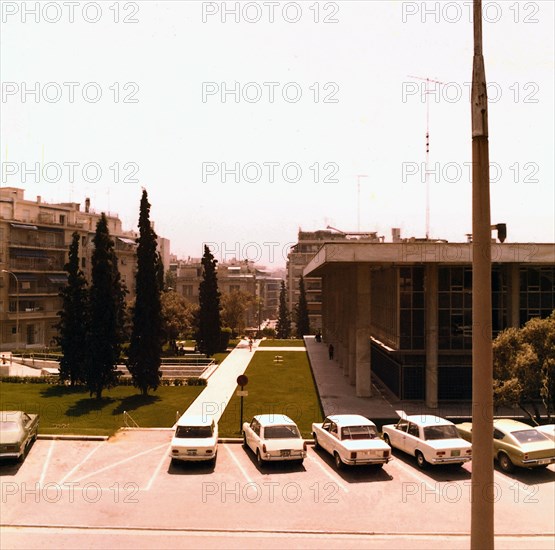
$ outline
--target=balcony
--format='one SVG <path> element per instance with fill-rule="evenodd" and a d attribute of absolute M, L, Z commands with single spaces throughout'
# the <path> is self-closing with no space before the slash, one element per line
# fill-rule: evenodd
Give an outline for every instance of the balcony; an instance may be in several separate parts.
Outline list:
<path fill-rule="evenodd" d="M 40 258 L 20 257 L 18 258 L 10 258 L 9 265 L 10 270 L 53 272 L 58 272 L 63 271 L 64 265 L 63 261 L 51 258 Z"/>

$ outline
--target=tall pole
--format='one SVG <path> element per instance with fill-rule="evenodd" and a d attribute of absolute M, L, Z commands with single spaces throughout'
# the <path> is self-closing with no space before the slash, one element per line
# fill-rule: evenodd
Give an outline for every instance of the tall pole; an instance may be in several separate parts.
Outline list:
<path fill-rule="evenodd" d="M 493 421 L 493 386 L 491 280 L 491 248 L 489 171 L 488 115 L 486 81 L 482 45 L 482 0 L 474 0 L 474 46 L 471 106 L 472 114 L 472 252 L 473 278 L 472 306 L 473 316 L 472 343 L 472 397 L 473 401 L 472 418 L 472 439 L 473 449 L 472 472 L 471 550 L 494 549 Z"/>
<path fill-rule="evenodd" d="M 13 276 L 16 282 L 16 349 L 19 349 L 19 282 L 17 277 L 12 271 L 2 269 L 2 273 L 7 273 Z"/>

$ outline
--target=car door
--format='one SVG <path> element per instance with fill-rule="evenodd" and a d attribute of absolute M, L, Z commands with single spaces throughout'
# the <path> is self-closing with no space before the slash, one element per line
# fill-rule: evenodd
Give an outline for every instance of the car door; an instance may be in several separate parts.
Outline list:
<path fill-rule="evenodd" d="M 251 423 L 246 432 L 247 438 L 247 445 L 254 451 L 256 451 L 258 443 L 258 440 L 260 436 L 260 424 L 257 419 L 252 419 Z"/>
<path fill-rule="evenodd" d="M 419 445 L 421 441 L 419 430 L 419 426 L 413 422 L 409 422 L 407 427 L 407 431 L 404 440 L 404 451 L 409 454 L 414 455 L 416 449 Z"/>
<path fill-rule="evenodd" d="M 408 421 L 404 419 L 401 419 L 394 428 L 394 429 L 389 432 L 391 445 L 399 449 L 404 451 L 406 443 L 405 441 L 406 437 L 406 431 L 408 427 Z"/>
<path fill-rule="evenodd" d="M 336 423 L 332 422 L 330 427 L 328 439 L 328 448 L 329 452 L 333 454 L 333 452 L 337 449 L 338 445 L 339 437 L 339 428 Z"/>
<path fill-rule="evenodd" d="M 330 441 L 331 437 L 330 434 L 330 430 L 332 425 L 332 421 L 328 418 L 326 418 L 323 423 L 320 433 L 319 443 L 326 451 L 330 452 Z"/>

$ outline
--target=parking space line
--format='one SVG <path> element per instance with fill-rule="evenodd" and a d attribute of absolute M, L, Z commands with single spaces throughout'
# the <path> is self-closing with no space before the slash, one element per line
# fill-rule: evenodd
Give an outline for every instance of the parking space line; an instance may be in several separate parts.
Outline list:
<path fill-rule="evenodd" d="M 134 459 L 162 448 L 166 447 L 168 445 L 165 443 L 155 447 L 141 452 L 126 458 L 95 471 L 88 474 L 74 481 L 75 482 L 80 482 L 94 475 L 101 473 L 121 464 L 128 462 Z"/>
<path fill-rule="evenodd" d="M 149 491 L 150 490 L 155 478 L 157 477 L 161 468 L 164 463 L 169 457 L 169 451 L 171 447 L 171 441 L 167 446 L 165 451 L 162 456 L 154 472 L 146 486 L 144 490 Z"/>
<path fill-rule="evenodd" d="M 313 458 L 307 452 L 307 458 L 312 462 L 318 466 L 325 474 L 327 476 L 336 484 L 346 493 L 350 492 L 348 488 L 338 479 L 339 475 L 333 476 L 320 462 L 320 461 Z"/>
<path fill-rule="evenodd" d="M 103 443 L 98 444 L 88 453 L 84 459 L 75 466 L 64 476 L 60 482 L 60 486 L 61 485 L 77 471 L 105 442 L 101 442 Z"/>
<path fill-rule="evenodd" d="M 403 471 L 419 481 L 419 482 L 424 484 L 432 491 L 437 494 L 441 494 L 439 489 L 431 484 L 422 476 L 418 475 L 415 471 L 404 464 L 400 459 L 397 459 L 391 463 L 395 464 L 400 467 Z"/>
<path fill-rule="evenodd" d="M 54 446 L 56 440 L 52 439 L 47 455 L 46 459 L 44 463 L 43 467 L 39 481 L 39 487 L 42 487 L 43 485 L 46 474 L 52 454 Z"/>
<path fill-rule="evenodd" d="M 253 481 L 242 466 L 236 456 L 233 454 L 228 445 L 223 445 L 223 446 L 227 451 L 243 475 L 246 479 L 248 483 L 253 483 Z"/>

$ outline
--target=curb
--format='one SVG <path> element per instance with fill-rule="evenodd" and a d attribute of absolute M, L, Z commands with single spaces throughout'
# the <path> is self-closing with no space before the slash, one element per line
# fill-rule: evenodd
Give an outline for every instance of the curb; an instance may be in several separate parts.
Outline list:
<path fill-rule="evenodd" d="M 96 441 L 105 441 L 109 439 L 109 436 L 93 435 L 75 435 L 51 434 L 39 434 L 36 439 L 43 440 L 73 440 Z"/>

